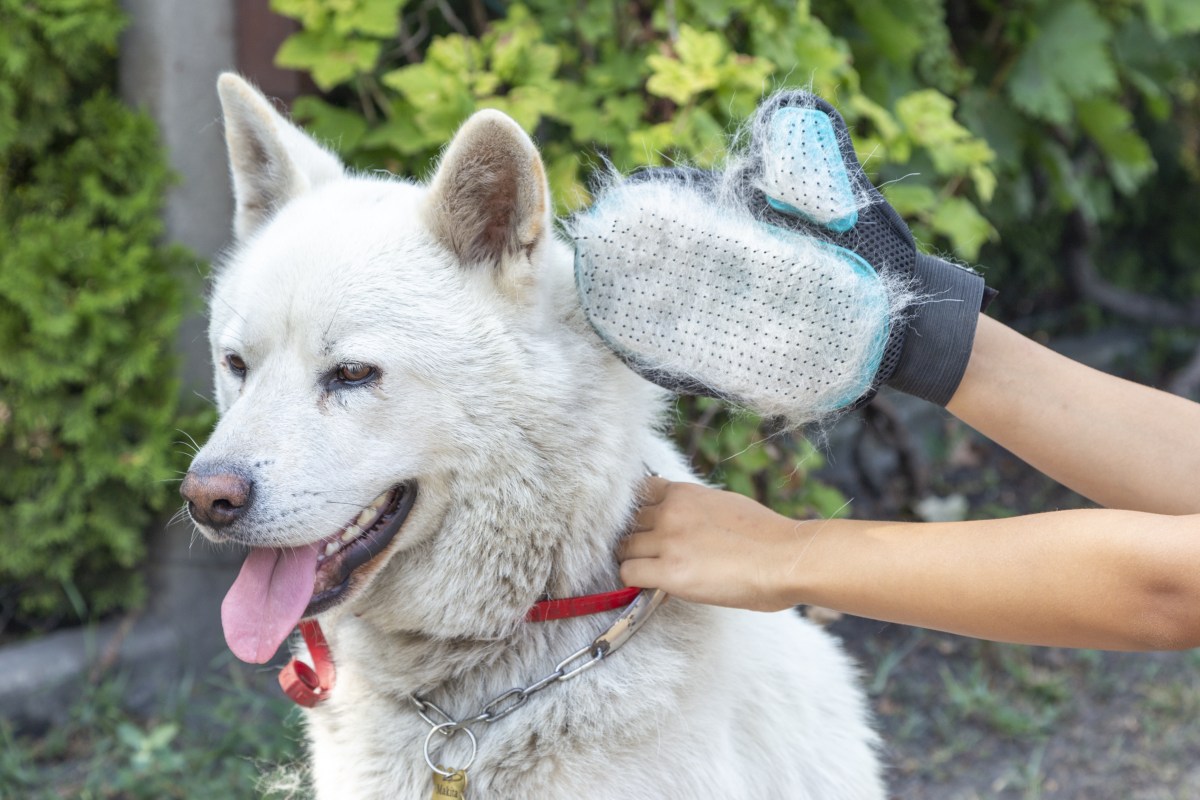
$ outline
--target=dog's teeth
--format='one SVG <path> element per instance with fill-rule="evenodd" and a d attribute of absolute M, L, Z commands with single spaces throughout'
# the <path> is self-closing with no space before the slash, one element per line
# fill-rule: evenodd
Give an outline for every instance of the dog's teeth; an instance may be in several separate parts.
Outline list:
<path fill-rule="evenodd" d="M 357 518 L 356 523 L 359 528 L 365 529 L 372 521 L 378 513 L 378 509 L 373 505 L 364 509 Z"/>
<path fill-rule="evenodd" d="M 350 524 L 340 538 L 342 542 L 349 542 L 361 535 L 363 531 L 355 524 Z"/>
<path fill-rule="evenodd" d="M 331 542 L 327 544 L 324 553 L 325 557 L 331 556 L 337 552 L 340 548 L 340 544 L 337 542 Z"/>

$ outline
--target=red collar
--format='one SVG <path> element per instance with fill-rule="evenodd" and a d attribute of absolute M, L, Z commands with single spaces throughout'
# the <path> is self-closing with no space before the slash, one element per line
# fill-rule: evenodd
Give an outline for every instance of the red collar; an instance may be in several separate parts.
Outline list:
<path fill-rule="evenodd" d="M 317 620 L 301 621 L 298 627 L 313 659 L 313 667 L 296 659 L 291 660 L 280 673 L 279 682 L 285 693 L 296 703 L 307 708 L 312 708 L 327 697 L 335 682 L 336 675 L 329 646 Z M 642 589 L 629 587 L 619 590 L 571 598 L 546 600 L 535 603 L 526 616 L 526 622 L 541 622 L 600 613 L 629 605 Z"/>
<path fill-rule="evenodd" d="M 600 613 L 629 605 L 642 589 L 635 587 L 628 587 L 623 589 L 578 597 L 559 599 L 549 599 L 535 603 L 525 617 L 527 622 L 541 622 Z"/>

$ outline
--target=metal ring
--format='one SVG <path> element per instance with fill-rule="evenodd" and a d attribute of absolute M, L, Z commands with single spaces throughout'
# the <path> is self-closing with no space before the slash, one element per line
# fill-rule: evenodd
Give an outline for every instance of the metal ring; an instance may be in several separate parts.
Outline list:
<path fill-rule="evenodd" d="M 434 772 L 444 777 L 450 777 L 458 771 L 466 771 L 473 765 L 477 752 L 477 745 L 476 738 L 469 728 L 459 726 L 447 734 L 442 729 L 457 726 L 458 722 L 447 722 L 432 727 L 428 734 L 424 743 L 424 757 L 427 764 Z M 434 764 L 430 754 L 430 744 L 434 734 L 440 733 L 451 737 L 459 731 L 465 732 L 470 740 L 472 749 L 466 764 L 457 770 L 447 771 Z"/>

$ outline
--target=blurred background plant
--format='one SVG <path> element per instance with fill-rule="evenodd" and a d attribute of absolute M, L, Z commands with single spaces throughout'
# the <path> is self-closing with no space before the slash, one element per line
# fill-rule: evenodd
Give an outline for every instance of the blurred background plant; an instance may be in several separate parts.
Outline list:
<path fill-rule="evenodd" d="M 0 632 L 49 628 L 64 620 L 77 621 L 141 603 L 145 589 L 138 568 L 144 556 L 146 529 L 172 498 L 177 429 L 190 425 L 180 414 L 175 339 L 184 309 L 182 276 L 195 271 L 194 260 L 179 248 L 162 246 L 160 211 L 169 176 L 152 120 L 132 111 L 113 96 L 117 36 L 125 23 L 114 0 L 0 0 L 0 295 L 0 592 Z"/>

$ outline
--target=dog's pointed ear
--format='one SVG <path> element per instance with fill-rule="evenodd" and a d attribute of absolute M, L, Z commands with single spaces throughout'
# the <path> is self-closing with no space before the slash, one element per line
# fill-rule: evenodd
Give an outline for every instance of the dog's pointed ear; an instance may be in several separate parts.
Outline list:
<path fill-rule="evenodd" d="M 224 73 L 219 77 L 217 85 L 225 123 L 225 133 L 236 204 L 234 230 L 237 241 L 245 240 L 289 200 L 314 187 L 342 176 L 345 172 L 340 161 L 278 113 L 267 98 L 236 74 Z"/>
<path fill-rule="evenodd" d="M 465 263 L 493 268 L 505 290 L 518 294 L 531 281 L 533 254 L 548 235 L 550 221 L 547 184 L 543 164 L 534 143 L 515 121 L 497 110 L 482 110 L 466 121 L 445 151 L 434 178 L 425 211 L 429 225 L 439 240 Z"/>

